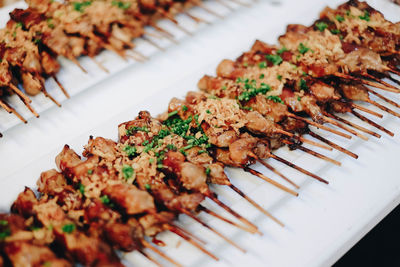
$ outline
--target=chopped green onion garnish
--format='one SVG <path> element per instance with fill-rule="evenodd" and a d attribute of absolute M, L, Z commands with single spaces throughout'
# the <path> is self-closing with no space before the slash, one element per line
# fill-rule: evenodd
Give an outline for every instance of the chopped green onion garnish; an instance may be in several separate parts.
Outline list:
<path fill-rule="evenodd" d="M 72 233 L 76 228 L 77 227 L 73 224 L 67 224 L 62 227 L 62 231 L 66 233 Z"/>
<path fill-rule="evenodd" d="M 298 51 L 302 54 L 304 54 L 310 50 L 311 49 L 307 47 L 302 43 L 300 43 L 298 47 Z"/>
<path fill-rule="evenodd" d="M 171 117 L 177 114 L 179 112 L 175 110 L 176 111 L 173 111 L 169 113 L 168 112 L 168 117 Z"/>
<path fill-rule="evenodd" d="M 323 32 L 327 27 L 328 29 L 328 25 L 324 22 L 317 22 L 315 25 L 317 29 L 321 32 Z"/>
<path fill-rule="evenodd" d="M 278 96 L 270 95 L 272 96 L 267 96 L 267 99 L 270 100 L 274 101 L 275 103 L 279 103 L 284 104 L 283 100 Z"/>
<path fill-rule="evenodd" d="M 125 179 L 128 179 L 132 177 L 134 173 L 134 171 L 132 167 L 128 165 L 124 165 L 122 169 L 123 175 Z"/>

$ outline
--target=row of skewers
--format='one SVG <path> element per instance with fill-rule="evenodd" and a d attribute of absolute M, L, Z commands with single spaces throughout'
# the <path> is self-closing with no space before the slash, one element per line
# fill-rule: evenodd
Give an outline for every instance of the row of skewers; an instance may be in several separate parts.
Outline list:
<path fill-rule="evenodd" d="M 277 155 L 274 150 L 286 145 L 337 165 L 339 162 L 309 148 L 310 146 L 330 150 L 335 149 L 356 159 L 358 155 L 317 134 L 310 125 L 347 139 L 355 137 L 367 140 L 367 134 L 380 139 L 381 134 L 341 117 L 336 113 L 349 113 L 388 135 L 395 134 L 366 117 L 362 112 L 379 117 L 383 115 L 356 102 L 365 102 L 397 117 L 399 113 L 371 99 L 370 95 L 376 96 L 395 108 L 400 108 L 398 104 L 378 90 L 394 93 L 400 92 L 395 74 L 399 74 L 400 25 L 389 22 L 378 12 L 363 2 L 351 1 L 334 9 L 326 8 L 312 26 L 289 25 L 286 33 L 279 38 L 279 45 L 271 45 L 258 41 L 235 61 L 225 60 L 217 67 L 217 77 L 205 76 L 197 83 L 202 92 L 189 92 L 184 99 L 172 98 L 167 111 L 155 118 L 146 111 L 141 111 L 135 119 L 118 125 L 118 142 L 100 137 L 91 137 L 83 152 L 84 160 L 67 145 L 56 158 L 57 170 L 44 171 L 38 181 L 38 196 L 27 187 L 12 205 L 10 213 L 0 214 L 0 259 L 5 265 L 68 266 L 75 262 L 88 266 L 117 266 L 122 265 L 115 251 L 137 251 L 159 266 L 160 262 L 151 255 L 150 251 L 176 266 L 180 264 L 150 243 L 163 244 L 155 237 L 160 232 L 169 231 L 179 236 L 213 259 L 219 258 L 204 247 L 203 240 L 174 223 L 180 213 L 186 215 L 239 250 L 244 251 L 242 247 L 199 218 L 198 213 L 205 213 L 249 233 L 261 233 L 256 226 L 220 200 L 209 186 L 213 184 L 229 187 L 261 212 L 280 225 L 284 224 L 232 183 L 224 171 L 225 166 L 239 168 L 294 196 L 298 195 L 299 185 L 276 169 L 267 159 L 278 161 L 320 182 L 328 184 L 327 180 Z M 228 218 L 203 206 L 202 201 L 206 198 L 214 202 L 232 216 Z M 284 180 L 283 184 L 257 171 L 251 165 L 259 163 Z"/>
<path fill-rule="evenodd" d="M 124 0 L 64 1 L 34 0 L 27 1 L 28 9 L 15 9 L 10 14 L 10 19 L 4 28 L 0 30 L 0 71 L 1 75 L 0 86 L 0 106 L 8 112 L 12 113 L 25 123 L 28 122 L 4 99 L 9 95 L 16 94 L 36 117 L 40 117 L 31 105 L 32 100 L 28 97 L 42 93 L 60 107 L 59 102 L 46 91 L 45 80 L 50 77 L 56 82 L 66 97 L 69 98 L 69 94 L 56 76 L 60 69 L 59 57 L 63 57 L 75 63 L 83 72 L 87 72 L 78 59 L 83 56 L 88 56 L 104 71 L 108 73 L 108 69 L 95 59 L 102 50 L 109 50 L 126 60 L 130 58 L 142 62 L 148 58 L 134 49 L 135 45 L 131 42 L 136 38 L 140 38 L 158 49 L 163 49 L 152 39 L 157 38 L 167 38 L 171 41 L 176 42 L 173 35 L 168 31 L 157 24 L 157 20 L 164 19 L 169 20 L 179 29 L 191 35 L 174 17 L 181 13 L 199 23 L 207 21 L 188 12 L 190 8 L 196 6 L 216 16 L 221 16 L 211 10 L 201 0 L 176 0 L 166 1 Z M 230 7 L 223 1 L 217 1 L 225 6 Z M 145 27 L 152 27 L 154 31 L 150 31 Z"/>

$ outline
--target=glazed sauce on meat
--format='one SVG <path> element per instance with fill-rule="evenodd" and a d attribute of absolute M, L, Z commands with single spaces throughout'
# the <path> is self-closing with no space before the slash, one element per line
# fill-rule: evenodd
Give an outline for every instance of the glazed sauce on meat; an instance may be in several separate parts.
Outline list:
<path fill-rule="evenodd" d="M 346 42 L 342 42 L 342 48 L 345 53 L 349 53 L 358 49 L 360 47 L 357 45 L 352 43 Z"/>
<path fill-rule="evenodd" d="M 289 98 L 294 97 L 294 92 L 289 88 L 285 87 L 285 89 L 284 87 L 281 94 L 281 98 L 284 102 L 286 98 Z"/>
<path fill-rule="evenodd" d="M 293 53 L 289 51 L 286 51 L 281 54 L 281 58 L 285 61 L 291 62 L 292 61 Z"/>
<path fill-rule="evenodd" d="M 180 164 L 185 161 L 185 157 L 179 152 L 169 151 L 166 155 L 165 159 L 163 161 L 163 165 L 168 167 L 175 173 L 180 171 Z"/>
<path fill-rule="evenodd" d="M 155 236 L 152 240 L 152 242 L 158 246 L 165 247 L 166 245 L 164 242 L 158 239 L 156 239 Z"/>

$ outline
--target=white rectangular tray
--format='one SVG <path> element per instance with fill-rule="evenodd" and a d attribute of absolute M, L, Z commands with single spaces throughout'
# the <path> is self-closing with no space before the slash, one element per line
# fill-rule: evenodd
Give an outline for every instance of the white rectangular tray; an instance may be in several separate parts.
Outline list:
<path fill-rule="evenodd" d="M 394 139 L 383 134 L 381 139 L 371 138 L 367 143 L 354 137 L 350 141 L 327 135 L 330 139 L 350 149 L 361 157 L 357 160 L 332 152 L 319 151 L 343 162 L 341 167 L 333 166 L 296 151 L 279 150 L 278 154 L 329 180 L 329 185 L 320 184 L 276 162 L 268 161 L 302 186 L 300 196 L 296 198 L 283 193 L 262 181 L 236 169 L 227 169 L 232 182 L 269 210 L 286 224 L 286 228 L 281 228 L 262 215 L 239 197 L 222 187 L 215 187 L 222 200 L 259 226 L 264 235 L 260 236 L 243 233 L 224 224 L 204 216 L 203 218 L 242 245 L 248 252 L 244 255 L 185 217 L 180 218 L 183 226 L 210 241 L 207 247 L 222 259 L 218 262 L 214 262 L 171 234 L 163 234 L 162 238 L 167 244 L 166 252 L 186 266 L 324 266 L 332 264 L 400 202 L 400 180 L 398 176 L 400 169 L 396 152 L 400 149 L 399 121 L 386 115 L 380 123 L 395 132 Z M 28 125 L 18 125 L 6 131 L 0 143 L 0 209 L 5 212 L 25 185 L 34 187 L 37 179 L 42 171 L 55 167 L 54 159 L 65 143 L 70 144 L 79 154 L 90 135 L 106 137 L 116 139 L 118 123 L 134 118 L 138 111 L 145 109 L 155 115 L 165 110 L 168 102 L 173 96 L 183 97 L 188 90 L 195 90 L 198 79 L 205 73 L 213 74 L 217 63 L 224 58 L 235 58 L 248 49 L 257 37 L 273 44 L 289 23 L 310 24 L 326 4 L 335 6 L 343 1 L 322 1 L 312 0 L 291 1 L 285 0 L 279 5 L 261 1 L 248 8 L 241 7 L 223 21 L 217 21 L 211 26 L 197 32 L 193 37 L 184 39 L 179 46 L 170 47 L 166 53 L 157 53 L 148 63 L 128 67 L 66 101 L 61 109 L 53 107 L 42 113 L 40 119 L 32 119 Z M 368 1 L 390 19 L 397 20 L 400 8 L 386 1 Z M 149 263 L 136 253 L 132 253 L 127 256 L 127 265 L 143 266 Z M 276 180 L 281 180 L 260 166 L 255 167 Z M 74 83 L 78 84 L 82 81 L 75 78 Z M 400 101 L 399 96 L 394 96 L 394 100 Z"/>

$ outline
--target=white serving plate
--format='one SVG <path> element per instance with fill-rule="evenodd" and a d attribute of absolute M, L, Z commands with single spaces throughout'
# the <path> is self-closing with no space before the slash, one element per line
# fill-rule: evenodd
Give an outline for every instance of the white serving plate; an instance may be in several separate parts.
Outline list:
<path fill-rule="evenodd" d="M 396 153 L 400 147 L 398 132 L 399 121 L 387 115 L 379 123 L 395 132 L 394 139 L 383 134 L 381 139 L 372 138 L 367 142 L 354 138 L 350 141 L 325 134 L 330 139 L 350 149 L 361 157 L 357 160 L 335 152 L 319 151 L 342 162 L 342 167 L 337 167 L 296 151 L 279 150 L 278 154 L 329 180 L 329 185 L 321 184 L 273 161 L 268 161 L 301 185 L 300 196 L 296 198 L 284 193 L 265 183 L 239 170 L 227 169 L 232 182 L 270 211 L 286 224 L 285 228 L 279 227 L 233 193 L 222 187 L 214 187 L 223 201 L 259 226 L 264 236 L 247 234 L 205 216 L 200 216 L 248 250 L 244 255 L 183 216 L 180 221 L 184 227 L 208 240 L 207 248 L 221 258 L 219 262 L 214 261 L 171 234 L 165 233 L 160 237 L 169 245 L 163 250 L 186 266 L 330 266 L 400 202 L 400 180 L 398 176 L 400 169 Z M 326 4 L 335 6 L 343 1 L 325 1 L 311 0 L 292 1 L 286 0 L 280 5 L 260 1 L 250 8 L 241 7 L 227 18 L 199 31 L 191 38 L 186 38 L 177 46 L 169 48 L 167 52 L 154 55 L 150 61 L 140 66 L 131 66 L 76 95 L 64 104 L 62 109 L 52 107 L 42 113 L 40 119 L 32 119 L 28 125 L 18 125 L 6 131 L 0 143 L 0 208 L 5 212 L 25 185 L 34 187 L 37 179 L 42 171 L 55 167 L 54 159 L 64 144 L 70 144 L 79 154 L 89 135 L 117 138 L 117 124 L 135 117 L 138 111 L 145 109 L 155 115 L 165 110 L 168 102 L 173 96 L 183 97 L 188 90 L 195 90 L 198 79 L 205 73 L 213 74 L 218 61 L 224 58 L 235 58 L 248 49 L 257 37 L 273 44 L 289 23 L 310 24 Z M 398 21 L 400 8 L 386 1 L 368 1 L 390 19 Z M 127 266 L 144 266 L 150 264 L 137 253 L 126 254 Z M 283 181 L 260 166 L 255 167 L 276 180 Z M 400 101 L 399 96 L 391 96 L 395 100 Z"/>

